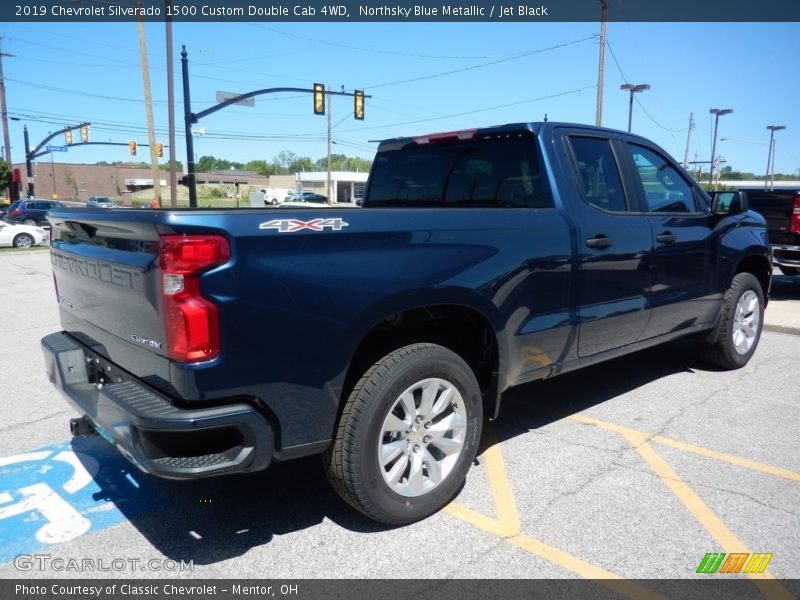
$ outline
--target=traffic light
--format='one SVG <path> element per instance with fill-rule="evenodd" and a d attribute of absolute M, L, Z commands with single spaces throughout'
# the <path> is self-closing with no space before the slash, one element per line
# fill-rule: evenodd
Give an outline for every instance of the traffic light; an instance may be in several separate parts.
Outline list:
<path fill-rule="evenodd" d="M 89 126 L 90 125 L 86 124 L 81 126 L 81 139 L 84 143 L 89 141 Z"/>
<path fill-rule="evenodd" d="M 164 147 L 162 143 L 157 143 L 156 147 L 157 149 L 157 156 L 159 157 L 163 157 L 163 151 Z"/>
<path fill-rule="evenodd" d="M 73 144 L 73 137 L 72 130 L 68 128 L 65 132 L 65 140 L 67 145 L 69 145 Z"/>
<path fill-rule="evenodd" d="M 325 89 L 324 85 L 316 82 L 313 86 L 313 104 L 314 114 L 321 115 L 325 115 Z"/>
<path fill-rule="evenodd" d="M 128 146 L 129 144 L 129 149 L 130 153 L 133 157 L 137 155 L 137 142 L 134 140 L 130 140 Z"/>
<path fill-rule="evenodd" d="M 354 97 L 354 118 L 357 120 L 364 120 L 364 94 L 363 90 L 355 90 Z"/>

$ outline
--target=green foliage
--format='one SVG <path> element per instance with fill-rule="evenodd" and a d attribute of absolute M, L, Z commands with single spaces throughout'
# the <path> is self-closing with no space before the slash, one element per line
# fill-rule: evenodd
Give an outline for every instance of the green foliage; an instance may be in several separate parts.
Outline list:
<path fill-rule="evenodd" d="M 12 179 L 12 172 L 10 167 L 5 160 L 0 159 L 0 191 L 4 190 L 10 187 Z"/>
<path fill-rule="evenodd" d="M 293 174 L 297 172 L 322 171 L 327 170 L 327 157 L 314 160 L 307 156 L 300 156 L 290 150 L 283 150 L 270 161 L 259 159 L 251 160 L 245 163 L 219 158 L 212 155 L 204 155 L 199 158 L 195 165 L 196 172 L 218 172 L 232 169 L 251 171 L 263 176 L 278 174 Z M 371 166 L 371 160 L 358 157 L 349 157 L 343 154 L 331 154 L 333 171 L 349 171 L 368 172 Z M 105 161 L 101 161 L 94 164 L 115 166 L 124 165 L 131 165 L 131 161 L 115 161 L 111 163 Z M 132 165 L 138 168 L 150 168 L 150 163 L 140 161 Z M 176 170 L 183 171 L 183 165 L 180 161 L 176 161 Z M 163 163 L 158 166 L 163 170 L 169 170 L 169 163 Z"/>

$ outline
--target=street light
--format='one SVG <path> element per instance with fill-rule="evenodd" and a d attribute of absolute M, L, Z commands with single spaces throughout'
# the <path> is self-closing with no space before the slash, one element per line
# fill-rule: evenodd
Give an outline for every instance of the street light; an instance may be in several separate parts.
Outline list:
<path fill-rule="evenodd" d="M 719 117 L 732 113 L 733 109 L 724 109 L 710 108 L 710 114 L 716 115 L 715 120 L 714 132 L 713 137 L 711 159 L 709 179 L 709 190 L 713 184 L 714 161 L 715 157 L 715 150 L 717 138 L 718 125 Z"/>
<path fill-rule="evenodd" d="M 770 130 L 770 140 L 768 150 L 768 159 L 767 170 L 765 178 L 765 192 L 768 188 L 768 184 L 770 180 L 770 165 L 772 169 L 772 184 L 769 185 L 770 190 L 774 185 L 774 132 L 780 130 L 786 129 L 786 127 L 781 125 L 770 125 L 766 127 Z"/>
<path fill-rule="evenodd" d="M 628 127 L 628 132 L 631 132 L 632 118 L 632 113 L 634 94 L 637 93 L 649 90 L 651 86 L 648 84 L 624 84 L 620 86 L 621 90 L 625 91 L 629 91 L 630 95 L 629 104 Z"/>

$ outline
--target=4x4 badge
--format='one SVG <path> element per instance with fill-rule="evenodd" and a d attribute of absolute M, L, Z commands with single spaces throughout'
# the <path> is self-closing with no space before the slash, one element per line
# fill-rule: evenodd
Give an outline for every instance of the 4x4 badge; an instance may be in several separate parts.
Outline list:
<path fill-rule="evenodd" d="M 272 229 L 276 230 L 280 233 L 290 233 L 303 230 L 322 231 L 327 228 L 335 231 L 339 231 L 343 228 L 349 225 L 340 218 L 319 218 L 308 221 L 303 221 L 295 219 L 277 219 L 259 224 L 259 229 Z"/>

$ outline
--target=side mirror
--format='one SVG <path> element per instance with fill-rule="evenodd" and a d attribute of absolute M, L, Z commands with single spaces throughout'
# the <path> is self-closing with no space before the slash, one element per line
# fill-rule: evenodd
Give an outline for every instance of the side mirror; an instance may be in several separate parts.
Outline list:
<path fill-rule="evenodd" d="M 746 192 L 740 190 L 731 192 L 716 192 L 713 197 L 713 202 L 712 209 L 715 215 L 734 215 L 748 210 L 749 206 Z"/>

